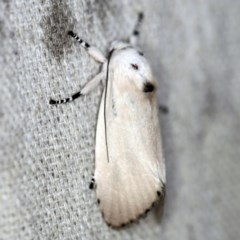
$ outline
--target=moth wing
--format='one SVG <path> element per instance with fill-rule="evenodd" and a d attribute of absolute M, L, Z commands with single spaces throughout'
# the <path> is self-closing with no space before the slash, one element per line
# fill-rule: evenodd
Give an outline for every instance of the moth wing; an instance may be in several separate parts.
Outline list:
<path fill-rule="evenodd" d="M 154 202 L 158 200 L 160 196 L 164 194 L 165 174 L 165 166 L 162 154 L 161 135 L 160 130 L 156 92 L 147 95 L 139 92 L 122 93 L 113 87 L 109 87 L 105 106 L 105 91 L 103 94 L 99 111 L 96 136 L 95 161 L 95 172 L 96 192 L 101 211 L 106 222 L 114 227 L 120 227 L 136 219 L 150 210 Z M 104 116 L 104 107 L 106 107 L 106 111 Z M 107 141 L 104 137 L 107 136 Z"/>

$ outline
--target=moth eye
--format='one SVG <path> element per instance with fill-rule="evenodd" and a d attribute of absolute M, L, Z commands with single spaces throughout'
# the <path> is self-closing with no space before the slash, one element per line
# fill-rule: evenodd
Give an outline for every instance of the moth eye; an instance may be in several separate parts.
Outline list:
<path fill-rule="evenodd" d="M 130 65 L 134 68 L 132 69 L 138 70 L 139 68 L 140 67 L 136 64 L 132 64 Z"/>

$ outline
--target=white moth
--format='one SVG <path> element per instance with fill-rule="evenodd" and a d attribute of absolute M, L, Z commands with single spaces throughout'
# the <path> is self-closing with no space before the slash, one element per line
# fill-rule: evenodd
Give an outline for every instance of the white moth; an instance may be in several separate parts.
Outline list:
<path fill-rule="evenodd" d="M 120 227 L 135 220 L 149 211 L 153 204 L 164 196 L 165 176 L 165 165 L 162 150 L 157 97 L 157 83 L 153 77 L 149 63 L 143 55 L 135 46 L 139 32 L 140 23 L 144 15 L 139 14 L 139 18 L 129 42 L 116 41 L 112 43 L 109 54 L 107 58 L 98 50 L 82 40 L 73 32 L 69 32 L 69 35 L 76 39 L 88 52 L 90 56 L 103 64 L 102 71 L 90 81 L 85 86 L 81 91 L 74 94 L 71 97 L 60 100 L 50 100 L 50 104 L 58 104 L 70 102 L 81 96 L 90 92 L 100 81 L 104 81 L 105 87 L 101 101 L 98 118 L 96 137 L 95 160 L 95 173 L 89 188 L 96 187 L 96 191 L 98 202 L 104 218 L 107 223 L 114 227 Z"/>

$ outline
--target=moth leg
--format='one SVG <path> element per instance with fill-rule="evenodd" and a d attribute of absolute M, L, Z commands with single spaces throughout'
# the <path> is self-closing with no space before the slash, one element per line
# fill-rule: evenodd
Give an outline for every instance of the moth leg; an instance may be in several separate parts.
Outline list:
<path fill-rule="evenodd" d="M 105 76 L 104 72 L 101 72 L 98 74 L 91 80 L 85 85 L 81 91 L 81 94 L 84 95 L 88 94 L 90 92 L 104 79 L 104 74 Z"/>
<path fill-rule="evenodd" d="M 138 15 L 138 20 L 135 26 L 131 36 L 130 37 L 130 44 L 134 46 L 137 44 L 138 37 L 140 33 L 140 29 L 142 21 L 144 16 L 142 12 L 141 11 Z"/>
<path fill-rule="evenodd" d="M 159 110 L 161 113 L 168 114 L 169 112 L 169 108 L 167 106 L 163 105 L 159 105 Z"/>
<path fill-rule="evenodd" d="M 102 63 L 106 62 L 107 59 L 105 57 L 100 50 L 99 50 L 95 47 L 89 45 L 91 44 L 89 44 L 78 37 L 74 32 L 70 31 L 69 30 L 68 35 L 69 35 L 78 41 L 84 49 L 86 49 L 89 55 L 97 61 Z"/>
<path fill-rule="evenodd" d="M 87 94 L 97 86 L 104 76 L 103 72 L 102 72 L 98 74 L 83 87 L 83 89 L 78 92 L 77 92 L 70 97 L 69 97 L 62 99 L 58 100 L 50 99 L 49 104 L 53 105 L 62 104 L 66 103 L 71 102 L 80 97 Z"/>
<path fill-rule="evenodd" d="M 94 176 L 93 176 L 89 185 L 89 189 L 94 189 L 96 187 L 95 180 Z"/>

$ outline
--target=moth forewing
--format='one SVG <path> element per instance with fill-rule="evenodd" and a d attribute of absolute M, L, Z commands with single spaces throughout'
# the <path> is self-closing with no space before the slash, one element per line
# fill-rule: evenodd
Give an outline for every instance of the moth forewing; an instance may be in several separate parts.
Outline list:
<path fill-rule="evenodd" d="M 158 200 L 163 191 L 163 186 L 165 182 L 165 168 L 162 153 L 158 108 L 156 93 L 154 87 L 152 92 L 144 92 L 144 84 L 148 83 L 154 85 L 149 67 L 141 64 L 146 64 L 146 59 L 139 61 L 139 68 L 148 69 L 147 73 L 141 73 L 139 78 L 137 73 L 127 70 L 120 75 L 121 69 L 126 63 L 121 64 L 117 55 L 119 51 L 116 51 L 110 60 L 107 84 L 102 97 L 98 118 L 96 138 L 95 163 L 95 171 L 96 191 L 101 211 L 106 222 L 115 227 L 119 227 L 133 221 L 150 209 L 154 202 Z M 123 51 L 129 54 L 134 53 L 127 49 L 122 49 L 120 54 L 124 56 Z M 141 81 L 142 85 L 134 87 L 135 81 Z M 127 56 L 131 61 L 136 58 L 135 53 L 131 56 Z"/>

